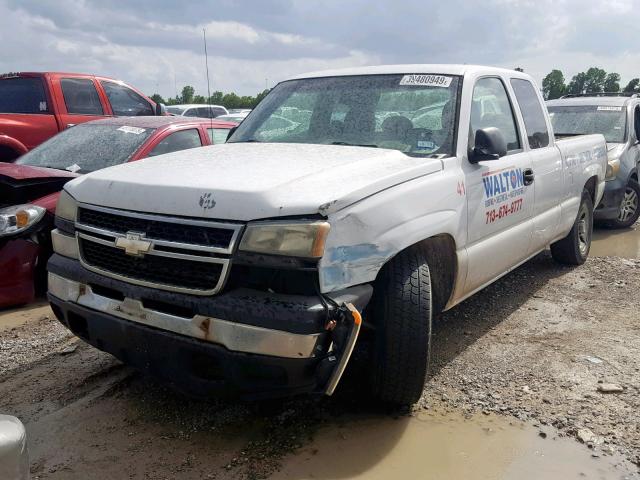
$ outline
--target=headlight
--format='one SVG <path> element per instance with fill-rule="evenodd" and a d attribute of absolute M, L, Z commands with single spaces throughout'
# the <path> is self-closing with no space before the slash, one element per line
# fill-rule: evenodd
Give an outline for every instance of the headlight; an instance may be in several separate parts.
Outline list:
<path fill-rule="evenodd" d="M 75 199 L 69 194 L 64 190 L 62 190 L 56 206 L 56 216 L 69 221 L 75 222 L 76 218 L 77 210 L 77 203 Z"/>
<path fill-rule="evenodd" d="M 608 161 L 606 172 L 605 180 L 607 181 L 615 179 L 620 169 L 620 160 L 619 158 L 615 158 Z"/>
<path fill-rule="evenodd" d="M 249 224 L 242 238 L 240 245 L 240 250 L 269 254 L 293 256 L 297 257 L 318 258 L 323 257 L 325 242 L 330 226 L 328 222 L 270 222 Z"/>
<path fill-rule="evenodd" d="M 45 209 L 39 206 L 29 204 L 13 206 L 0 209 L 0 237 L 12 235 L 23 231 L 34 225 L 42 219 L 46 211 Z"/>

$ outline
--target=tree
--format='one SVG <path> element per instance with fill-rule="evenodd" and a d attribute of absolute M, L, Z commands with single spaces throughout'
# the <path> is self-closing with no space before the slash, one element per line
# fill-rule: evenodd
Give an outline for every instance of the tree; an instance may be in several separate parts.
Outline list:
<path fill-rule="evenodd" d="M 605 92 L 620 92 L 620 83 L 621 78 L 618 73 L 609 73 L 606 77 L 604 83 L 604 88 L 603 86 Z"/>
<path fill-rule="evenodd" d="M 195 93 L 195 91 L 194 87 L 188 85 L 183 87 L 181 94 L 181 102 L 185 104 L 188 104 L 193 102 L 193 98 Z"/>
<path fill-rule="evenodd" d="M 607 74 L 605 70 L 596 67 L 592 67 L 587 70 L 585 79 L 584 88 L 586 93 L 599 93 L 604 91 L 604 85 Z"/>
<path fill-rule="evenodd" d="M 162 103 L 162 104 L 166 103 L 162 96 L 160 94 L 156 93 L 155 93 L 149 97 L 152 100 L 156 103 Z"/>
<path fill-rule="evenodd" d="M 569 84 L 567 88 L 567 93 L 572 94 L 580 94 L 585 93 L 586 74 L 584 72 L 580 72 L 573 77 Z"/>
<path fill-rule="evenodd" d="M 624 87 L 623 91 L 626 93 L 640 93 L 640 78 L 634 78 Z"/>
<path fill-rule="evenodd" d="M 567 88 L 565 84 L 565 79 L 563 74 L 560 70 L 554 69 L 544 78 L 542 83 L 544 98 L 548 100 L 560 98 L 563 94 L 564 95 Z"/>

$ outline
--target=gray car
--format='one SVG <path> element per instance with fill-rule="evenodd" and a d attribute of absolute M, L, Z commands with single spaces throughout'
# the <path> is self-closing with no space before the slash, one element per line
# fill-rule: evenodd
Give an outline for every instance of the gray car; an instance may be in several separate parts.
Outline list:
<path fill-rule="evenodd" d="M 601 94 L 599 95 L 588 95 L 566 96 L 560 99 L 548 101 L 547 104 L 556 137 L 596 133 L 603 134 L 607 142 L 608 162 L 605 191 L 603 199 L 597 207 L 594 217 L 602 225 L 617 228 L 625 228 L 634 224 L 640 215 L 640 186 L 638 182 L 640 159 L 640 97 L 636 94 L 631 95 L 619 94 Z"/>

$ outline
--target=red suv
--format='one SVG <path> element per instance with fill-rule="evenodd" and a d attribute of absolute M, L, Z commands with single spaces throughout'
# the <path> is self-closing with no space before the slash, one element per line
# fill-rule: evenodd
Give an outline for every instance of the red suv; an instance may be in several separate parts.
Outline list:
<path fill-rule="evenodd" d="M 104 77 L 83 74 L 44 72 L 45 73 L 23 72 L 0 75 L 0 161 L 10 162 L 64 129 L 77 124 L 104 117 L 119 116 L 160 115 L 164 114 L 164 106 L 155 103 L 140 92 L 120 81 Z"/>

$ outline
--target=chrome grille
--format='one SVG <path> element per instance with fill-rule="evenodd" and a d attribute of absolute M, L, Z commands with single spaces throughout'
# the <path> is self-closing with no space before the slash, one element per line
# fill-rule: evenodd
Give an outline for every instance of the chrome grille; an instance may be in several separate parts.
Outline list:
<path fill-rule="evenodd" d="M 201 295 L 217 294 L 223 287 L 230 267 L 230 255 L 234 250 L 242 225 L 144 214 L 87 205 L 80 205 L 76 225 L 76 234 L 80 250 L 80 261 L 85 268 L 107 276 L 135 284 L 173 291 Z M 131 252 L 122 248 L 122 241 L 131 237 L 150 245 L 142 252 Z"/>

